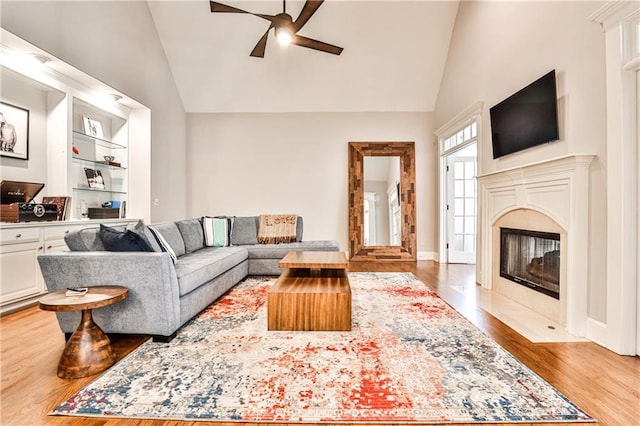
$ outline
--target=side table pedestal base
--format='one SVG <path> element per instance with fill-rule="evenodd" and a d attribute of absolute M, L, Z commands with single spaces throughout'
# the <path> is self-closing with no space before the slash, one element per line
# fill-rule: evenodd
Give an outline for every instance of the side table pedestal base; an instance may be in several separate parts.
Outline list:
<path fill-rule="evenodd" d="M 116 357 L 108 337 L 92 319 L 92 309 L 82 310 L 82 318 L 80 324 L 77 329 L 72 335 L 67 342 L 58 365 L 57 375 L 62 378 L 79 378 L 89 376 L 101 372 L 105 370 L 115 363 Z"/>

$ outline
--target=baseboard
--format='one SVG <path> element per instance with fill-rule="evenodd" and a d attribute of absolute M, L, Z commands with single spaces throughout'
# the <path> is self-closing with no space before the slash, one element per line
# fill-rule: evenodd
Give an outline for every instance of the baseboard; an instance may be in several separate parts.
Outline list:
<path fill-rule="evenodd" d="M 587 318 L 586 327 L 586 338 L 604 347 L 607 347 L 607 326 L 606 324 L 591 318 Z"/>
<path fill-rule="evenodd" d="M 418 252 L 417 255 L 417 260 L 432 260 L 437 261 L 438 259 L 438 254 L 435 252 Z"/>

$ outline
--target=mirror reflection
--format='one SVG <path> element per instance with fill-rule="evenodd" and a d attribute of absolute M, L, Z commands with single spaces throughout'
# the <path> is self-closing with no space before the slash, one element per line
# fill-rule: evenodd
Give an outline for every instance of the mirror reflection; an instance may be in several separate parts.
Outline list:
<path fill-rule="evenodd" d="M 402 234 L 401 227 L 400 178 L 400 156 L 374 156 L 372 157 L 364 157 L 364 213 L 363 217 L 364 239 L 364 246 L 400 246 Z"/>

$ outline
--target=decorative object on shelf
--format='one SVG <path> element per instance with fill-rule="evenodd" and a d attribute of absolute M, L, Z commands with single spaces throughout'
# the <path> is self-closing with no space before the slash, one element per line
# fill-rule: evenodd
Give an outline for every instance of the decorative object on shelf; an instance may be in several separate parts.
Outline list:
<path fill-rule="evenodd" d="M 89 187 L 93 189 L 100 189 L 105 190 L 104 180 L 100 171 L 95 169 L 88 168 L 84 168 L 88 183 Z"/>
<path fill-rule="evenodd" d="M 120 217 L 120 209 L 116 208 L 88 208 L 88 215 L 89 219 L 116 219 Z"/>
<path fill-rule="evenodd" d="M 28 160 L 29 124 L 29 110 L 0 101 L 0 155 L 24 160 Z"/>
<path fill-rule="evenodd" d="M 97 161 L 97 163 L 104 164 L 116 167 L 121 167 L 121 163 L 119 162 L 114 162 L 115 156 L 111 155 L 105 155 L 104 157 L 103 155 L 104 161 Z"/>
<path fill-rule="evenodd" d="M 71 197 L 67 196 L 46 196 L 41 200 L 45 204 L 56 204 L 57 208 L 57 215 L 56 220 L 59 221 L 68 220 L 71 210 L 70 206 L 71 202 Z"/>
<path fill-rule="evenodd" d="M 72 147 L 72 153 L 77 156 L 81 155 L 80 154 L 80 152 L 78 148 L 74 145 Z"/>
<path fill-rule="evenodd" d="M 87 218 L 88 216 L 88 206 L 85 200 L 81 200 L 80 203 L 81 216 L 84 218 Z"/>
<path fill-rule="evenodd" d="M 83 115 L 84 133 L 90 136 L 95 137 L 102 139 L 104 137 L 103 134 L 102 123 L 98 120 Z"/>

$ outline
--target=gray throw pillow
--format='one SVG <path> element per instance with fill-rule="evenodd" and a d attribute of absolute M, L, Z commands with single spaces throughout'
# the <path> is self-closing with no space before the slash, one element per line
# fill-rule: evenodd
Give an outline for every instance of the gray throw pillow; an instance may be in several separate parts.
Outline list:
<path fill-rule="evenodd" d="M 199 218 L 177 221 L 176 224 L 181 234 L 184 241 L 185 249 L 186 253 L 191 253 L 204 247 L 204 237 L 203 226 Z"/>
<path fill-rule="evenodd" d="M 128 225 L 127 229 L 135 233 L 145 240 L 154 252 L 161 252 L 162 250 L 155 238 L 147 226 L 143 222 L 142 220 L 138 220 L 138 222 L 134 225 Z"/>
<path fill-rule="evenodd" d="M 252 245 L 258 243 L 257 239 L 258 217 L 236 217 L 234 221 L 231 236 L 231 241 L 232 245 Z"/>
<path fill-rule="evenodd" d="M 186 252 L 184 241 L 182 236 L 176 224 L 172 221 L 155 224 L 151 224 L 149 227 L 156 233 L 160 233 L 164 239 L 170 246 L 177 257 L 183 256 Z"/>

